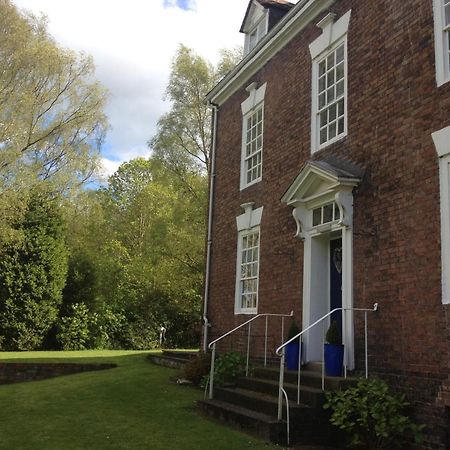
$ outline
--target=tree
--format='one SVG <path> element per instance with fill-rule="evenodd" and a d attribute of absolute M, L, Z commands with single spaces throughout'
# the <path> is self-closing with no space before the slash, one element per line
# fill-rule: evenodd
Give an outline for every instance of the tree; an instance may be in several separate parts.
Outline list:
<path fill-rule="evenodd" d="M 210 164 L 209 155 L 211 141 L 211 113 L 205 101 L 206 95 L 218 81 L 222 77 L 235 65 L 242 55 L 242 51 L 237 49 L 231 50 L 222 50 L 220 63 L 215 67 L 188 47 L 180 45 L 172 63 L 171 73 L 164 97 L 172 103 L 171 110 L 160 118 L 156 135 L 148 142 L 156 158 L 161 160 L 171 171 L 175 173 L 185 186 L 192 191 L 189 176 L 192 172 L 203 174 L 208 173 Z"/>
<path fill-rule="evenodd" d="M 98 152 L 107 127 L 106 117 L 103 111 L 107 97 L 105 90 L 93 79 L 94 68 L 92 58 L 60 48 L 47 32 L 47 23 L 44 17 L 38 18 L 26 12 L 19 12 L 10 0 L 0 0 L 0 196 L 6 190 L 32 186 L 37 180 L 49 180 L 59 192 L 65 192 L 87 181 L 96 170 Z"/>
<path fill-rule="evenodd" d="M 1 326 L 0 339 L 2 348 L 10 350 L 33 350 L 41 348 L 44 339 L 57 318 L 67 271 L 67 255 L 64 226 L 57 201 L 43 188 L 35 188 L 28 201 L 23 221 L 19 225 L 24 238 L 18 243 L 13 242 L 7 245 L 0 261 L 0 322 Z"/>

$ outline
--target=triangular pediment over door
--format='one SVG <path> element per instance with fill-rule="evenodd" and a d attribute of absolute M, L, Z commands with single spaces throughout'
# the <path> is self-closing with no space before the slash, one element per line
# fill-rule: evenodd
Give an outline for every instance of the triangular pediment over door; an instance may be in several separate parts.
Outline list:
<path fill-rule="evenodd" d="M 345 162 L 334 160 L 309 160 L 303 167 L 282 198 L 282 202 L 293 208 L 292 213 L 297 225 L 297 236 L 304 241 L 303 288 L 302 315 L 303 319 L 302 328 L 306 328 L 335 309 L 333 302 L 336 297 L 336 285 L 330 277 L 330 264 L 332 260 L 330 252 L 340 251 L 338 295 L 340 320 L 345 351 L 346 366 L 350 369 L 354 369 L 354 340 L 353 307 L 353 190 L 361 181 L 362 171 Z M 313 328 L 305 334 L 305 361 L 318 361 L 322 359 L 323 339 L 323 326 Z"/>

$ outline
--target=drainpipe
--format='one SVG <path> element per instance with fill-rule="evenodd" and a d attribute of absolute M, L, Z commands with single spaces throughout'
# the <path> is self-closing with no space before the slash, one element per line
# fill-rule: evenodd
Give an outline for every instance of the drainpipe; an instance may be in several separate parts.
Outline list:
<path fill-rule="evenodd" d="M 218 113 L 218 105 L 211 102 L 208 103 L 212 108 L 213 113 L 212 124 L 212 139 L 210 161 L 211 166 L 210 171 L 209 201 L 208 216 L 207 244 L 206 255 L 206 267 L 205 280 L 204 299 L 203 316 L 204 326 L 203 347 L 203 351 L 206 352 L 208 343 L 208 328 L 211 326 L 207 316 L 208 310 L 209 284 L 212 238 L 212 224 L 213 200 L 215 176 L 215 162 L 216 140 L 217 117 Z"/>

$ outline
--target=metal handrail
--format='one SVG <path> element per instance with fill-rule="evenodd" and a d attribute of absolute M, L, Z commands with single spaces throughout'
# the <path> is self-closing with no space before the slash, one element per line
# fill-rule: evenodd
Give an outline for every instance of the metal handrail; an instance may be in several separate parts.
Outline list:
<path fill-rule="evenodd" d="M 305 333 L 320 323 L 321 323 L 335 312 L 340 311 L 361 311 L 365 313 L 365 377 L 368 378 L 368 361 L 367 338 L 367 312 L 374 312 L 378 310 L 378 303 L 375 303 L 372 309 L 358 308 L 336 308 L 326 314 L 320 318 L 293 337 L 281 345 L 276 350 L 276 355 L 281 356 L 280 363 L 279 388 L 278 411 L 278 420 L 282 420 L 282 400 L 284 388 L 284 376 L 285 354 L 285 349 L 288 344 L 301 338 L 302 338 Z M 300 403 L 300 378 L 301 376 L 300 363 L 299 359 L 297 390 L 297 403 Z M 324 380 L 325 376 L 324 371 L 324 363 L 323 361 L 324 357 L 322 354 L 322 390 L 324 390 Z M 345 359 L 345 345 L 344 347 L 344 376 L 347 377 L 347 367 Z M 345 341 L 344 335 L 345 331 L 345 313 L 343 316 L 343 340 Z"/>
<path fill-rule="evenodd" d="M 250 319 L 225 333 L 218 338 L 209 343 L 208 348 L 212 349 L 211 358 L 211 365 L 209 383 L 209 399 L 213 399 L 214 373 L 214 368 L 216 348 L 216 343 L 243 327 L 248 325 L 247 349 L 246 366 L 246 376 L 248 376 L 249 362 L 250 339 L 251 331 L 251 323 L 260 317 L 266 317 L 265 332 L 265 347 L 264 364 L 266 367 L 267 361 L 267 343 L 268 317 L 281 317 L 282 319 L 281 339 L 284 339 L 284 317 L 293 317 L 293 310 L 288 314 L 280 314 L 264 313 L 255 315 Z"/>

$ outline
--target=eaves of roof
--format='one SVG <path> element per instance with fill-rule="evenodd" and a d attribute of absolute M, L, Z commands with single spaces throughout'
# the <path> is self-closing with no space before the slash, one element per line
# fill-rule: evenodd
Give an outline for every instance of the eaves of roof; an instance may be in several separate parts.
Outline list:
<path fill-rule="evenodd" d="M 291 3 L 286 0 L 255 0 L 262 6 L 265 8 L 275 8 L 280 9 L 284 11 L 288 11 L 294 7 L 295 5 Z M 250 0 L 239 31 L 244 33 L 244 28 L 252 6 L 254 0 Z"/>
<path fill-rule="evenodd" d="M 324 10 L 332 5 L 337 0 L 300 0 L 286 15 L 258 44 L 250 53 L 246 55 L 240 63 L 232 70 L 207 94 L 206 99 L 209 103 L 213 103 L 220 106 L 227 99 L 245 82 L 259 70 L 296 35 Z"/>

